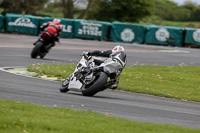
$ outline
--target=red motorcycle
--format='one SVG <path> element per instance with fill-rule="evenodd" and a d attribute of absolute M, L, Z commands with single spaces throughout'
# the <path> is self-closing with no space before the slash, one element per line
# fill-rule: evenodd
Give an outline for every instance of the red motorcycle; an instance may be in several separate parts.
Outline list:
<path fill-rule="evenodd" d="M 31 53 L 31 57 L 33 58 L 37 58 L 39 55 L 41 59 L 44 58 L 44 57 L 49 51 L 54 45 L 55 47 L 55 41 L 56 41 L 60 40 L 58 39 L 58 35 L 57 34 L 53 35 L 46 31 L 42 31 L 42 32 L 38 40 L 32 45 L 36 46 L 34 47 Z"/>

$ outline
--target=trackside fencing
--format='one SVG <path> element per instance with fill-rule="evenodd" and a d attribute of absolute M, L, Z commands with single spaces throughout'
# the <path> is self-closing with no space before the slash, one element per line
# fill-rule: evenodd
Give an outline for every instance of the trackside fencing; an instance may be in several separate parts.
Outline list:
<path fill-rule="evenodd" d="M 38 35 L 39 31 L 38 27 L 39 27 L 40 20 L 41 18 L 29 15 L 21 16 L 23 15 L 10 14 L 6 14 L 5 17 L 5 31 L 10 32 L 16 32 L 21 33 L 34 35 Z"/>
<path fill-rule="evenodd" d="M 145 43 L 150 44 L 168 45 L 177 46 L 182 46 L 183 44 L 184 30 L 183 28 L 169 27 L 153 26 L 147 26 L 146 29 Z"/>
<path fill-rule="evenodd" d="M 122 43 L 155 44 L 159 45 L 182 46 L 186 44 L 191 44 L 200 46 L 200 29 L 184 28 L 173 27 L 165 26 L 148 26 L 130 23 L 115 22 L 111 23 L 110 22 L 92 21 L 81 19 L 62 19 L 61 26 L 62 29 L 61 38 L 76 38 L 102 40 L 107 40 Z M 48 22 L 53 20 L 55 18 L 45 17 L 38 17 L 30 15 L 21 15 L 8 13 L 4 16 L 0 15 L 0 32 L 14 32 L 24 34 L 28 34 L 36 36 L 40 34 L 40 26 Z"/>
<path fill-rule="evenodd" d="M 145 36 L 145 26 L 142 25 L 132 24 L 117 22 L 113 22 L 111 26 L 110 37 L 112 41 L 118 42 L 133 43 L 137 43 L 142 44 L 144 42 Z"/>
<path fill-rule="evenodd" d="M 199 45 L 200 47 L 200 29 L 185 28 L 185 41 L 184 39 L 185 44 L 190 44 Z"/>
<path fill-rule="evenodd" d="M 107 38 L 108 38 L 109 28 L 111 25 L 111 23 L 105 22 L 94 21 L 82 20 L 74 20 L 74 37 L 77 38 L 95 39 L 99 40 L 103 40 Z"/>
<path fill-rule="evenodd" d="M 0 15 L 0 32 L 2 32 L 4 23 L 4 16 Z"/>

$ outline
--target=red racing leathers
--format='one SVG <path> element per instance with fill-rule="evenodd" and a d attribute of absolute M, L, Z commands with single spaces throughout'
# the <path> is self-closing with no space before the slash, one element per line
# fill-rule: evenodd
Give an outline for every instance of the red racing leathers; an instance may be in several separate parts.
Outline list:
<path fill-rule="evenodd" d="M 55 41 L 59 41 L 60 35 L 62 30 L 60 24 L 61 23 L 55 22 L 50 22 L 46 23 L 40 27 L 42 30 L 42 34 L 43 36 L 44 32 L 48 33 L 49 36 L 50 34 L 49 39 L 51 39 Z"/>

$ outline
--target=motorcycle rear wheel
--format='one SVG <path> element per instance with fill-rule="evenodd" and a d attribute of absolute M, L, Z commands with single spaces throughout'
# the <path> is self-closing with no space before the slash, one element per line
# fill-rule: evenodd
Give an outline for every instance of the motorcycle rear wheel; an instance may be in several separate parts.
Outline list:
<path fill-rule="evenodd" d="M 31 54 L 32 59 L 33 58 L 38 58 L 36 57 L 40 55 L 43 44 L 42 42 L 38 41 L 35 45 L 35 46 L 32 51 Z"/>
<path fill-rule="evenodd" d="M 107 82 L 108 77 L 106 73 L 102 72 L 99 72 L 95 74 L 95 80 L 91 83 L 88 85 L 83 85 L 83 87 L 81 89 L 83 95 L 86 96 L 93 96 L 97 93 L 103 90 L 105 85 Z"/>

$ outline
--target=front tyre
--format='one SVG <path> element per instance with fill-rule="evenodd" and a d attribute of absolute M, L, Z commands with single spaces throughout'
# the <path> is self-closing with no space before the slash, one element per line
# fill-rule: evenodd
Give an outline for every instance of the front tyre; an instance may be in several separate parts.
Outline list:
<path fill-rule="evenodd" d="M 107 79 L 108 77 L 106 73 L 102 72 L 99 72 L 95 74 L 95 80 L 91 83 L 87 85 L 83 85 L 82 89 L 80 90 L 82 90 L 82 94 L 85 96 L 92 96 L 99 92 L 100 91 L 102 91 L 103 90 L 106 83 L 107 83 Z"/>
<path fill-rule="evenodd" d="M 43 43 L 39 41 L 39 42 L 36 43 L 34 48 L 33 49 L 31 53 L 31 57 L 33 58 L 37 58 L 38 55 L 40 55 L 43 44 Z"/>
<path fill-rule="evenodd" d="M 68 87 L 69 85 L 69 79 L 67 77 L 62 83 L 62 85 L 60 89 L 59 87 L 60 92 L 66 93 L 65 92 L 69 91 Z"/>

